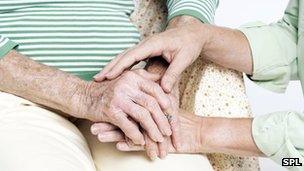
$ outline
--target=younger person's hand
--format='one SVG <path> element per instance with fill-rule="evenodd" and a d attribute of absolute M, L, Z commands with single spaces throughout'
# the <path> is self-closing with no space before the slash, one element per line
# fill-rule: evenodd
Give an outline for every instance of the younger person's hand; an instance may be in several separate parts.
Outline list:
<path fill-rule="evenodd" d="M 94 77 L 96 81 L 101 81 L 105 79 L 113 79 L 119 76 L 125 70 L 131 67 L 134 63 L 150 58 L 161 56 L 170 64 L 167 70 L 163 76 L 161 82 L 161 86 L 166 92 L 170 92 L 177 81 L 181 73 L 191 64 L 197 59 L 201 52 L 205 44 L 207 44 L 209 40 L 208 31 L 207 27 L 198 20 L 194 18 L 187 16 L 177 17 L 177 18 L 170 21 L 170 25 L 173 27 L 168 27 L 167 30 L 159 34 L 154 35 L 144 40 L 134 47 L 130 49 L 119 55 L 113 60 L 98 74 Z M 185 21 L 183 24 L 183 19 Z M 175 22 L 177 23 L 175 27 Z"/>

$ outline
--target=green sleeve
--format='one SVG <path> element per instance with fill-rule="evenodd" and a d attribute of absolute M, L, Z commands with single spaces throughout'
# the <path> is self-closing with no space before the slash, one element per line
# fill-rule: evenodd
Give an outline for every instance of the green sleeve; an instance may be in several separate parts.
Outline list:
<path fill-rule="evenodd" d="M 268 157 L 269 157 L 280 165 L 282 164 L 282 158 L 299 158 L 303 166 L 301 167 L 290 167 L 286 169 L 299 170 L 304 169 L 304 113 L 290 112 L 276 112 L 270 114 L 264 115 L 257 117 L 253 120 L 252 128 L 252 132 L 254 140 L 259 149 Z"/>
<path fill-rule="evenodd" d="M 283 19 L 276 23 L 268 25 L 259 22 L 248 24 L 240 28 L 249 41 L 252 53 L 253 59 L 253 73 L 249 78 L 259 85 L 269 90 L 281 93 L 285 91 L 288 84 L 290 80 L 297 79 L 297 40 L 298 24 L 298 4 L 294 1 L 290 1 L 289 5 L 286 10 Z"/>
<path fill-rule="evenodd" d="M 2 58 L 4 56 L 11 50 L 15 47 L 18 45 L 15 42 L 11 41 L 7 38 L 4 37 L 0 35 L 0 58 Z"/>
<path fill-rule="evenodd" d="M 215 11 L 218 5 L 219 1 L 220 0 L 167 0 L 168 14 L 168 21 L 177 16 L 186 15 L 194 17 L 205 23 L 213 23 L 214 19 Z"/>

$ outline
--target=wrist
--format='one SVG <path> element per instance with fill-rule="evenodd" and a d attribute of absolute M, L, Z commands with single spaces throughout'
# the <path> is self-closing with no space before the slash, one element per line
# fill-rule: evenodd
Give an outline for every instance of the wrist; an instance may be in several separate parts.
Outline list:
<path fill-rule="evenodd" d="M 80 79 L 78 79 L 71 81 L 71 80 L 68 82 L 63 82 L 63 85 L 61 86 L 65 86 L 69 87 L 70 91 L 70 92 L 68 95 L 68 97 L 62 97 L 66 99 L 66 111 L 65 112 L 77 118 L 81 118 L 86 119 L 85 116 L 86 112 L 84 109 L 84 103 L 87 91 L 86 87 L 88 86 L 88 82 L 85 81 Z"/>
<path fill-rule="evenodd" d="M 201 54 L 207 54 L 206 52 L 211 50 L 213 47 L 211 46 L 214 46 L 214 41 L 215 37 L 213 36 L 217 33 L 216 32 L 214 28 L 215 27 L 209 24 L 204 24 L 199 28 L 198 35 L 201 39 L 199 40 L 201 40 L 203 45 L 202 49 Z"/>
<path fill-rule="evenodd" d="M 203 153 L 205 153 L 209 151 L 208 149 L 210 149 L 210 145 L 208 140 L 210 139 L 209 136 L 209 132 L 206 132 L 209 130 L 207 130 L 209 126 L 212 126 L 209 123 L 208 119 L 205 117 L 200 117 L 199 126 L 199 147 L 200 151 L 198 152 Z"/>
<path fill-rule="evenodd" d="M 189 16 L 183 15 L 185 16 L 180 16 L 174 17 L 174 18 L 170 20 L 166 29 L 168 29 L 181 26 L 186 26 L 190 24 L 200 25 L 204 24 L 201 21 L 194 17 L 190 16 Z"/>
<path fill-rule="evenodd" d="M 252 118 L 233 118 L 207 117 L 203 117 L 200 131 L 201 139 L 201 151 L 199 152 L 206 153 L 220 153 L 236 155 L 241 156 L 253 156 L 262 155 L 262 152 L 258 148 L 253 140 L 251 128 L 252 126 Z"/>
<path fill-rule="evenodd" d="M 104 92 L 107 88 L 109 83 L 109 81 L 98 82 L 92 81 L 88 81 L 90 82 L 84 82 L 81 89 L 80 93 L 79 102 L 77 110 L 78 114 L 81 118 L 86 119 L 93 121 L 99 121 L 103 119 L 101 117 L 103 112 L 101 107 L 102 103 L 102 96 Z"/>
<path fill-rule="evenodd" d="M 223 130 L 221 126 L 225 124 L 221 118 L 209 117 L 201 117 L 200 132 L 200 137 L 201 153 L 216 153 L 222 150 L 222 145 L 226 145 L 224 144 L 221 143 L 222 138 L 226 138 L 224 137 L 221 131 L 226 131 L 228 130 Z"/>
<path fill-rule="evenodd" d="M 172 29 L 176 28 L 176 29 L 185 27 L 189 32 L 197 34 L 196 35 L 196 38 L 198 45 L 199 43 L 202 49 L 202 53 L 204 53 L 204 51 L 211 49 L 214 44 L 214 34 L 216 34 L 216 27 L 209 24 L 202 23 L 201 21 L 193 17 L 189 16 L 180 16 L 172 19 L 169 23 L 166 29 Z"/>

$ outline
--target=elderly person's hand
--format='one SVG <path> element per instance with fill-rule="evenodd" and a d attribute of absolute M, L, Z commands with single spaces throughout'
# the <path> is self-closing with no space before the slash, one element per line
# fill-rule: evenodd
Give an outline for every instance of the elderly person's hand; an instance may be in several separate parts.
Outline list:
<path fill-rule="evenodd" d="M 87 94 L 84 98 L 85 103 L 79 107 L 79 112 L 89 114 L 90 120 L 98 122 L 101 121 L 112 123 L 121 129 L 127 137 L 128 137 L 136 144 L 145 144 L 144 138 L 137 123 L 144 129 L 154 142 L 163 142 L 163 136 L 169 136 L 172 134 L 171 127 L 165 115 L 165 113 L 171 114 L 172 112 L 170 100 L 158 84 L 153 81 L 159 79 L 157 75 L 150 74 L 144 70 L 137 70 L 135 71 L 128 71 L 123 74 L 119 78 L 112 81 L 105 86 L 103 83 L 92 82 L 87 88 Z M 145 77 L 141 76 L 145 74 Z"/>
<path fill-rule="evenodd" d="M 176 149 L 169 137 L 166 137 L 165 141 L 161 143 L 156 143 L 147 136 L 145 136 L 146 142 L 145 146 L 141 146 L 135 145 L 131 142 L 126 139 L 122 131 L 118 128 L 107 123 L 95 123 L 92 127 L 92 133 L 98 136 L 98 139 L 103 142 L 118 142 L 116 145 L 117 149 L 123 151 L 137 151 L 146 150 L 148 155 L 151 159 L 155 159 L 158 155 L 161 158 L 163 158 L 167 151 L 171 153 L 202 153 L 204 148 L 202 139 L 201 134 L 202 136 L 202 125 L 203 123 L 201 118 L 195 115 L 191 114 L 187 114 L 184 112 L 179 112 L 178 116 L 179 118 L 180 127 L 181 145 L 179 149 Z"/>
<path fill-rule="evenodd" d="M 145 142 L 145 146 L 137 146 L 127 137 L 123 133 L 118 127 L 112 124 L 104 122 L 94 123 L 91 128 L 91 132 L 95 135 L 97 135 L 98 140 L 104 143 L 107 142 L 112 142 L 119 141 L 123 139 L 125 140 L 124 143 L 128 144 L 133 150 L 138 149 L 146 149 L 148 155 L 151 159 L 155 159 L 158 155 L 161 159 L 167 156 L 168 152 L 172 151 L 172 147 L 176 151 L 180 150 L 181 146 L 182 137 L 181 137 L 179 120 L 177 115 L 166 115 L 168 120 L 172 127 L 173 132 L 171 137 L 165 136 L 163 142 L 155 142 L 148 136 L 146 131 L 143 131 Z M 172 108 L 175 114 L 179 114 L 178 103 L 178 95 L 177 90 L 178 92 L 177 86 L 169 95 L 168 93 L 168 98 L 171 100 Z M 101 131 L 105 131 L 101 133 Z M 143 73 L 140 74 L 143 75 Z M 136 122 L 133 123 L 136 124 Z"/>
<path fill-rule="evenodd" d="M 159 34 L 157 34 L 146 39 L 134 47 L 130 49 L 119 55 L 106 66 L 99 74 L 94 77 L 96 80 L 100 81 L 106 78 L 109 79 L 113 79 L 120 75 L 125 69 L 127 69 L 135 63 L 144 59 L 158 56 L 162 56 L 167 62 L 171 63 L 163 77 L 161 83 L 161 85 L 166 92 L 170 92 L 172 89 L 174 84 L 179 76 L 185 68 L 195 61 L 200 54 L 203 47 L 207 42 L 207 37 L 208 33 L 201 34 L 203 29 L 203 33 L 208 31 L 200 21 L 194 18 L 186 16 L 181 17 L 177 17 L 176 19 L 171 20 L 170 25 L 175 27 L 168 27 L 167 30 Z M 174 25 L 174 22 L 179 23 Z"/>

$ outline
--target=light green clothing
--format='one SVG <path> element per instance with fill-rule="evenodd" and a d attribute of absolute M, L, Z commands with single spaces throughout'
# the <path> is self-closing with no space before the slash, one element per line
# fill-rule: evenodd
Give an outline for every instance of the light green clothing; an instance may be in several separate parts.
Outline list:
<path fill-rule="evenodd" d="M 69 72 L 89 81 L 96 74 L 118 54 L 138 43 L 140 38 L 138 30 L 130 21 L 130 15 L 134 9 L 134 0 L 0 0 L 0 57 L 2 57 L 14 47 L 19 52 L 37 61 L 50 66 L 56 67 L 64 71 Z M 206 23 L 212 23 L 214 14 L 218 0 L 214 1 L 204 0 L 167 0 L 167 4 L 169 11 L 168 19 L 181 15 L 189 15 L 197 18 Z"/>
<path fill-rule="evenodd" d="M 119 53 L 139 42 L 140 36 L 135 26 L 130 22 L 129 17 L 134 8 L 133 0 L 12 0 L 0 0 L 0 35 L 2 36 L 3 44 L 0 48 L 0 52 L 1 56 L 14 47 L 18 52 L 27 56 L 34 60 L 47 65 L 55 67 L 78 76 L 85 79 L 89 79 L 100 70 Z"/>
<path fill-rule="evenodd" d="M 250 78 L 259 85 L 274 92 L 284 92 L 290 80 L 301 80 L 303 90 L 304 88 L 304 0 L 291 0 L 285 12 L 283 19 L 276 23 L 268 25 L 258 22 L 245 25 L 240 30 L 245 34 L 249 41 L 251 47 L 254 65 L 254 69 L 253 74 Z M 285 112 L 277 112 L 255 118 L 252 125 L 253 135 L 255 142 L 261 151 L 280 165 L 282 164 L 282 158 L 286 158 L 291 157 L 296 158 L 300 158 L 300 161 L 303 165 L 302 167 L 288 167 L 288 169 L 295 170 L 304 170 L 304 113 L 287 111 Z"/>

